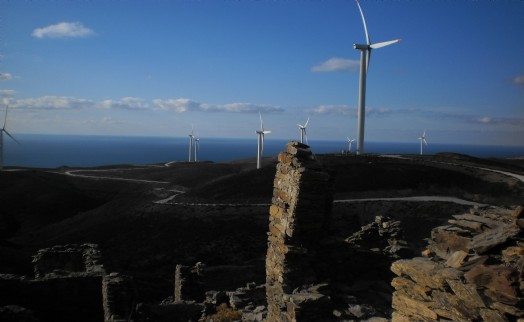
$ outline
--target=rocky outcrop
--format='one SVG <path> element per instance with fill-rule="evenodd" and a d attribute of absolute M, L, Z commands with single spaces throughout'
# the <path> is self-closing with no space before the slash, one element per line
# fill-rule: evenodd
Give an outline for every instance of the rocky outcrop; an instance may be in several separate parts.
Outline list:
<path fill-rule="evenodd" d="M 524 207 L 518 207 L 513 211 L 501 209 L 473 209 L 468 213 L 453 216 L 448 225 L 433 229 L 427 250 L 423 253 L 426 257 L 397 261 L 391 267 L 396 276 L 391 283 L 394 288 L 392 322 L 413 321 L 440 321 L 444 320 L 463 321 L 524 321 Z"/>

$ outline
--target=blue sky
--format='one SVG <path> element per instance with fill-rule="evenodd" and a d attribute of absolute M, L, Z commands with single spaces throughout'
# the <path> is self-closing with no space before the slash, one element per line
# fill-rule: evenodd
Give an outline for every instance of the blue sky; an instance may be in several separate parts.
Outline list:
<path fill-rule="evenodd" d="M 256 138 L 255 130 L 260 127 L 258 112 L 263 114 L 265 128 L 274 131 L 265 138 L 299 139 L 298 124 L 309 118 L 308 140 L 345 140 L 345 136 L 356 137 L 360 53 L 353 48 L 353 43 L 365 43 L 365 35 L 357 4 L 352 0 L 258 0 L 168 1 L 98 0 L 0 1 L 0 111 L 9 103 L 9 133 L 187 136 L 193 126 L 200 137 Z M 366 141 L 415 142 L 426 128 L 428 143 L 448 143 L 524 145 L 524 1 L 371 1 L 361 0 L 372 43 L 401 38 L 400 43 L 373 51 L 368 73 L 367 92 Z"/>

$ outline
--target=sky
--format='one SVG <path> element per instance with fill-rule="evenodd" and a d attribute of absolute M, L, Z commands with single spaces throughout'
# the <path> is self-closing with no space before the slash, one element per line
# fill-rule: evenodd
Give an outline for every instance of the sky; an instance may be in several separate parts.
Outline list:
<path fill-rule="evenodd" d="M 259 111 L 264 119 L 264 129 L 273 131 L 266 138 L 298 140 L 300 136 L 298 125 L 310 118 L 307 130 L 308 141 L 356 139 L 360 54 L 352 45 L 365 43 L 365 31 L 355 0 L 152 0 L 0 0 L 0 123 L 4 118 L 5 105 L 9 105 L 7 129 L 14 137 L 18 133 L 147 136 L 187 136 L 192 128 L 199 137 L 256 138 L 255 131 L 260 128 Z M 428 143 L 524 145 L 524 1 L 361 0 L 371 42 L 378 42 L 401 38 L 398 43 L 372 51 L 367 80 L 365 140 L 381 142 L 416 142 L 425 129 Z"/>

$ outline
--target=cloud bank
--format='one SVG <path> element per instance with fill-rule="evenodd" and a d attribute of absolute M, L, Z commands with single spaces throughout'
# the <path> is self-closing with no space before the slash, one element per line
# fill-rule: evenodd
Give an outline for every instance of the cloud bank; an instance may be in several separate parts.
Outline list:
<path fill-rule="evenodd" d="M 279 112 L 283 111 L 282 107 L 267 105 L 248 103 L 231 103 L 222 105 L 201 103 L 185 98 L 180 98 L 176 99 L 170 99 L 166 100 L 158 99 L 153 100 L 154 104 L 158 106 L 161 110 L 174 111 L 179 113 L 191 111 L 225 112 L 230 113 L 250 113 L 263 112 L 267 113 L 274 112 Z"/>
<path fill-rule="evenodd" d="M 311 71 L 316 72 L 331 72 L 351 70 L 357 70 L 360 65 L 360 60 L 355 60 L 339 58 L 331 58 L 326 61 L 318 65 L 311 68 Z"/>
<path fill-rule="evenodd" d="M 135 97 L 125 97 L 118 99 L 106 99 L 101 101 L 63 96 L 44 96 L 36 98 L 19 99 L 11 100 L 15 90 L 0 90 L 0 95 L 11 101 L 10 105 L 14 108 L 51 110 L 64 109 L 94 108 L 103 109 L 147 110 L 152 108 L 146 100 Z M 280 107 L 276 106 L 248 103 L 232 103 L 220 105 L 200 103 L 187 98 L 178 98 L 174 99 L 154 99 L 153 102 L 161 111 L 169 111 L 178 113 L 191 112 L 213 112 L 236 113 L 254 113 L 261 112 L 268 113 L 285 111 Z"/>
<path fill-rule="evenodd" d="M 78 38 L 91 36 L 95 34 L 94 31 L 84 26 L 79 22 L 61 22 L 56 24 L 34 29 L 32 33 L 32 36 L 39 39 L 46 38 Z"/>

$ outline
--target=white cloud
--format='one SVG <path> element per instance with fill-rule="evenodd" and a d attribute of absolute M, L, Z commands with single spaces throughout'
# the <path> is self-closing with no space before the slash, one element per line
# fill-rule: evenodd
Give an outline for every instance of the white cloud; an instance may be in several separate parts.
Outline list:
<path fill-rule="evenodd" d="M 264 112 L 266 113 L 283 111 L 283 109 L 277 106 L 265 105 L 249 103 L 228 103 L 230 104 L 218 105 L 202 104 L 200 109 L 207 111 L 227 112 L 236 113 L 251 113 Z"/>
<path fill-rule="evenodd" d="M 0 89 L 0 97 L 11 97 L 15 94 L 15 90 L 9 89 Z"/>
<path fill-rule="evenodd" d="M 73 109 L 93 107 L 95 106 L 95 102 L 91 100 L 83 99 L 78 99 L 73 97 L 57 96 L 45 96 L 37 98 L 21 99 L 16 100 L 11 106 L 15 108 L 40 109 Z"/>
<path fill-rule="evenodd" d="M 12 79 L 13 77 L 10 73 L 6 73 L 0 72 L 0 81 L 7 81 Z"/>
<path fill-rule="evenodd" d="M 171 99 L 165 100 L 157 99 L 153 100 L 154 104 L 160 107 L 160 109 L 168 111 L 173 111 L 181 113 L 182 112 L 199 110 L 201 105 L 201 104 L 190 99 L 184 98 L 180 98 L 178 99 Z"/>
<path fill-rule="evenodd" d="M 81 22 L 72 22 L 74 23 L 66 22 L 62 22 L 56 24 L 47 26 L 42 28 L 37 28 L 33 30 L 32 35 L 33 37 L 42 39 L 43 38 L 73 38 L 86 37 L 94 35 L 94 31 L 88 28 L 83 26 Z"/>
<path fill-rule="evenodd" d="M 512 82 L 513 84 L 524 85 L 524 75 L 519 75 L 515 77 L 512 80 Z"/>
<path fill-rule="evenodd" d="M 355 60 L 339 58 L 331 58 L 326 61 L 318 65 L 311 68 L 312 72 L 331 72 L 349 70 L 357 70 L 360 65 L 360 60 Z"/>
<path fill-rule="evenodd" d="M 179 112 L 196 111 L 221 112 L 234 113 L 242 113 L 271 112 L 279 112 L 284 110 L 276 106 L 247 103 L 232 103 L 220 105 L 216 104 L 207 104 L 201 103 L 185 98 L 180 98 L 178 99 L 170 99 L 166 100 L 156 99 L 153 102 L 163 110 Z"/>
<path fill-rule="evenodd" d="M 478 118 L 477 121 L 484 124 L 488 124 L 493 123 L 493 119 L 491 117 L 483 116 L 485 117 Z"/>
<path fill-rule="evenodd" d="M 310 113 L 318 114 L 331 115 L 352 115 L 356 116 L 357 114 L 357 108 L 352 107 L 345 105 L 320 105 L 316 107 L 309 110 Z"/>
<path fill-rule="evenodd" d="M 119 100 L 107 99 L 96 105 L 99 107 L 108 109 L 114 108 L 134 110 L 145 109 L 149 108 L 149 106 L 143 99 L 132 97 L 125 97 Z"/>

